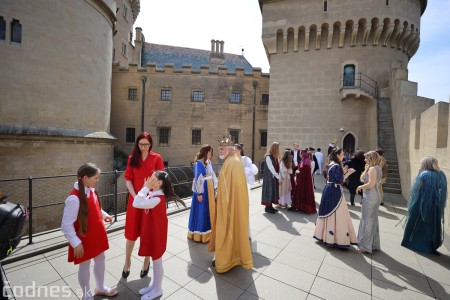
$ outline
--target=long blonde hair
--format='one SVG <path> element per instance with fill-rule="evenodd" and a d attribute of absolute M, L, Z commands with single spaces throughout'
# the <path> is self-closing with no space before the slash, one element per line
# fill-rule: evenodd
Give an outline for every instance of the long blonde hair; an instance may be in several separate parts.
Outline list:
<path fill-rule="evenodd" d="M 275 158 L 278 159 L 280 158 L 279 143 L 280 142 L 273 142 L 269 148 L 266 153 L 266 155 L 270 155 Z"/>
<path fill-rule="evenodd" d="M 364 154 L 365 159 L 367 159 L 367 162 L 365 166 L 365 169 L 361 175 L 360 179 L 362 183 L 363 181 L 364 183 L 364 177 L 367 173 L 370 168 L 370 167 L 377 166 L 377 165 L 380 166 L 381 160 L 381 158 L 379 154 L 375 151 L 370 151 Z"/>

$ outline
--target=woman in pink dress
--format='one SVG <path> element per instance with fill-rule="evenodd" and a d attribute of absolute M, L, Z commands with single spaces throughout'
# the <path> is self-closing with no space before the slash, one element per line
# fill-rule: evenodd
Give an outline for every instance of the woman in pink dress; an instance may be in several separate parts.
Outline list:
<path fill-rule="evenodd" d="M 290 150 L 285 150 L 281 160 L 280 167 L 280 175 L 283 180 L 280 184 L 279 191 L 279 195 L 280 197 L 278 207 L 284 207 L 286 208 L 292 204 L 291 192 L 292 188 L 290 177 L 293 171 L 292 169 L 293 165 L 293 159 Z"/>
<path fill-rule="evenodd" d="M 125 225 L 126 251 L 125 263 L 121 277 L 127 278 L 130 273 L 131 255 L 135 242 L 141 233 L 143 210 L 135 208 L 132 204 L 135 196 L 143 186 L 145 179 L 150 177 L 156 170 L 164 170 L 164 165 L 161 155 L 151 151 L 153 142 L 151 135 L 147 132 L 143 132 L 137 137 L 132 154 L 129 157 L 125 174 L 126 183 L 129 193 Z M 144 260 L 144 264 L 141 271 L 140 276 L 141 278 L 147 275 L 149 268 L 150 258 L 148 255 Z"/>

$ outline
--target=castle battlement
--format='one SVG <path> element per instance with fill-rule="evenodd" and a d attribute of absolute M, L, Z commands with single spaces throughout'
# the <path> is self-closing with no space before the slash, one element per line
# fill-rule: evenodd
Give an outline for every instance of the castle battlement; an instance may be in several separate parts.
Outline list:
<path fill-rule="evenodd" d="M 301 24 L 294 26 L 291 25 L 279 26 L 275 23 L 266 25 L 262 38 L 268 52 L 270 54 L 282 53 L 325 49 L 361 46 L 382 46 L 395 48 L 406 53 L 410 59 L 417 51 L 420 41 L 420 35 L 418 25 L 412 23 L 408 20 L 383 16 L 385 17 L 361 17 L 357 19 L 352 19 L 338 20 L 319 23 L 313 23 Z"/>
<path fill-rule="evenodd" d="M 119 62 L 117 62 L 112 64 L 112 72 L 143 72 L 151 74 L 157 73 L 178 74 L 188 75 L 192 74 L 209 75 L 227 76 L 246 77 L 254 77 L 255 79 L 262 78 L 262 77 L 266 78 L 270 77 L 270 73 L 263 73 L 261 68 L 257 67 L 253 68 L 253 73 L 246 73 L 244 68 L 239 67 L 232 71 L 227 68 L 223 66 L 218 67 L 218 71 L 211 71 L 208 65 L 201 65 L 199 70 L 193 69 L 191 65 L 185 64 L 182 67 L 182 69 L 176 69 L 174 64 L 167 64 L 162 68 L 158 68 L 155 63 L 149 63 L 144 66 L 140 67 L 135 63 L 130 63 L 125 67 L 121 66 Z"/>

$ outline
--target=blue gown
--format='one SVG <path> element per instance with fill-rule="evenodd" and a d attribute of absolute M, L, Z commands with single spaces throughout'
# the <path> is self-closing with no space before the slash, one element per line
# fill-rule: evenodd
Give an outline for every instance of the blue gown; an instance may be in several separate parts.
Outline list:
<path fill-rule="evenodd" d="M 436 250 L 443 244 L 443 233 L 444 211 L 447 195 L 447 183 L 445 174 L 440 171 L 425 170 L 418 175 L 415 180 L 412 187 L 410 199 L 408 205 L 408 211 L 406 225 L 403 240 L 401 245 L 415 251 L 426 253 L 436 253 Z"/>
<path fill-rule="evenodd" d="M 194 171 L 194 179 L 192 188 L 193 192 L 188 227 L 188 238 L 199 242 L 206 243 L 210 241 L 211 227 L 209 204 L 210 199 L 211 197 L 213 202 L 215 200 L 210 196 L 214 194 L 214 188 L 213 181 L 211 177 L 212 167 L 208 167 L 209 172 L 201 160 L 197 160 L 193 167 Z M 202 193 L 202 202 L 198 202 L 198 195 Z M 210 179 L 203 179 L 206 175 Z"/>

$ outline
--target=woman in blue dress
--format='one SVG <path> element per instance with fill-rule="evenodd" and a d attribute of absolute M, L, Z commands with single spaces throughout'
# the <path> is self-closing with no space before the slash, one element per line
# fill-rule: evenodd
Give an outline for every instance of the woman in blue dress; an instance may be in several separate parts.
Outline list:
<path fill-rule="evenodd" d="M 347 177 L 355 171 L 354 169 L 349 169 L 348 166 L 342 168 L 342 162 L 344 158 L 344 154 L 342 148 L 333 148 L 330 153 L 330 163 L 328 167 L 327 183 L 323 191 L 314 233 L 313 237 L 329 246 L 341 248 L 347 248 L 353 245 L 357 245 L 357 239 L 345 198 L 342 189 L 342 183 Z"/>
<path fill-rule="evenodd" d="M 442 245 L 444 236 L 443 228 L 444 218 L 444 209 L 446 204 L 447 194 L 447 182 L 445 174 L 441 171 L 435 158 L 428 156 L 421 159 L 421 167 L 417 176 L 414 181 L 411 191 L 410 199 L 408 205 L 408 211 L 406 225 L 403 240 L 401 245 L 415 251 L 426 253 L 438 254 L 437 249 Z"/>
<path fill-rule="evenodd" d="M 211 230 L 210 209 L 209 201 L 214 201 L 214 191 L 217 185 L 217 178 L 213 170 L 211 159 L 213 155 L 213 148 L 209 145 L 203 145 L 196 157 L 196 161 L 193 166 L 194 174 L 192 189 L 193 193 L 190 212 L 188 228 L 188 238 L 197 242 L 208 243 L 210 239 Z"/>

